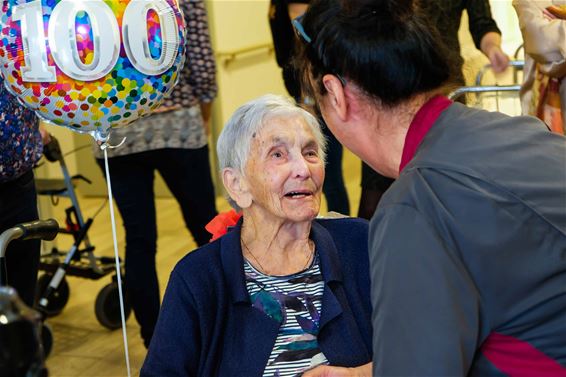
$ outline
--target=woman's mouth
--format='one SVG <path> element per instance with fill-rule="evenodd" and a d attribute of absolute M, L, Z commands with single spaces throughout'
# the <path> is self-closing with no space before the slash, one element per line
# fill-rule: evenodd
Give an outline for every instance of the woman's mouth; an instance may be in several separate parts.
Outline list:
<path fill-rule="evenodd" d="M 285 194 L 284 196 L 292 199 L 299 199 L 314 195 L 313 194 L 312 191 L 306 190 L 299 190 L 295 191 L 291 191 Z"/>

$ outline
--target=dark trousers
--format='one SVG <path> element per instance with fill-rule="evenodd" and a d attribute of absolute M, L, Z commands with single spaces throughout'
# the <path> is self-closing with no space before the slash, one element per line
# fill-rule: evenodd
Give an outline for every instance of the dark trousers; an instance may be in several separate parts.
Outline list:
<path fill-rule="evenodd" d="M 382 196 L 393 183 L 394 179 L 383 176 L 374 170 L 364 162 L 362 162 L 361 183 L 362 190 L 360 198 L 358 213 L 358 217 L 370 220 L 374 213 Z"/>
<path fill-rule="evenodd" d="M 38 220 L 37 199 L 33 171 L 30 170 L 22 176 L 10 182 L 0 183 L 0 233 L 17 224 L 24 222 Z M 10 243 L 6 251 L 6 258 L 8 285 L 14 287 L 21 298 L 28 306 L 32 307 L 34 302 L 35 289 L 39 264 L 41 240 L 33 240 L 23 241 L 15 240 Z"/>
<path fill-rule="evenodd" d="M 346 215 L 350 215 L 349 201 L 343 177 L 342 163 L 343 147 L 329 129 L 323 122 L 320 116 L 323 130 L 328 142 L 326 159 L 325 180 L 323 186 L 323 191 L 327 202 L 328 210 L 337 212 Z"/>
<path fill-rule="evenodd" d="M 109 166 L 113 193 L 124 224 L 126 240 L 125 253 L 125 283 L 128 296 L 136 318 L 141 328 L 141 335 L 147 348 L 150 342 L 158 316 L 160 305 L 160 297 L 155 258 L 157 242 L 156 212 L 154 198 L 154 171 L 159 172 L 180 206 L 186 226 L 199 246 L 207 243 L 212 236 L 203 228 L 217 214 L 207 146 L 197 149 L 162 149 L 109 158 Z M 100 167 L 104 170 L 104 160 L 97 160 Z"/>

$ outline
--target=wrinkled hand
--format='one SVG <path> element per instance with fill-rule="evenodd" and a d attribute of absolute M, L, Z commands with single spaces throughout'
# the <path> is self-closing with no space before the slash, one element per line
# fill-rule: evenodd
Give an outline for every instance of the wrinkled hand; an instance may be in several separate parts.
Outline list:
<path fill-rule="evenodd" d="M 350 368 L 338 367 L 329 366 L 323 365 L 325 366 L 319 366 L 302 374 L 302 377 L 346 377 L 355 376 Z"/>
<path fill-rule="evenodd" d="M 556 19 L 557 17 L 551 12 L 547 9 L 544 9 L 543 12 L 543 16 L 546 20 L 550 21 Z"/>
<path fill-rule="evenodd" d="M 544 9 L 543 12 L 545 15 L 549 16 L 550 19 L 559 19 L 566 20 L 566 5 L 551 5 Z"/>
<path fill-rule="evenodd" d="M 350 368 L 323 365 L 315 368 L 306 372 L 301 376 L 306 377 L 371 377 L 372 371 L 372 362 L 358 367 Z"/>
<path fill-rule="evenodd" d="M 491 64 L 492 68 L 495 73 L 501 73 L 506 70 L 509 64 L 509 57 L 503 52 L 499 46 L 492 46 L 486 54 Z"/>

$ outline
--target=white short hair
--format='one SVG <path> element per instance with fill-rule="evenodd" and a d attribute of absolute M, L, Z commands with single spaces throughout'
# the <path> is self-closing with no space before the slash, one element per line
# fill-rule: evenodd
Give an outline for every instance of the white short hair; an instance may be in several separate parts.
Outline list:
<path fill-rule="evenodd" d="M 311 130 L 319 146 L 319 154 L 325 162 L 326 146 L 326 141 L 318 121 L 312 114 L 296 105 L 292 100 L 278 95 L 268 94 L 248 102 L 237 109 L 227 123 L 221 133 L 217 142 L 217 152 L 220 170 L 227 168 L 236 169 L 243 174 L 249 155 L 252 138 L 265 126 L 267 119 L 280 118 L 299 116 L 304 120 Z"/>

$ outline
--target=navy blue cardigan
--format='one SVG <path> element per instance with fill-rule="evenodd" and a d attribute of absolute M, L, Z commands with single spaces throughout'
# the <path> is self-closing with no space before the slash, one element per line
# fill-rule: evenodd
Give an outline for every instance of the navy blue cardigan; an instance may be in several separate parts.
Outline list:
<path fill-rule="evenodd" d="M 182 259 L 172 272 L 151 344 L 140 376 L 261 376 L 266 365 L 276 339 L 280 324 L 252 306 L 245 284 L 244 262 L 240 245 L 241 222 L 229 233 L 217 240 L 194 251 Z M 367 242 L 368 224 L 362 219 L 346 219 L 313 220 L 310 238 L 314 241 L 320 260 L 320 266 L 325 283 L 318 339 L 319 346 L 331 365 L 353 367 L 371 362 L 372 349 L 370 287 Z"/>

